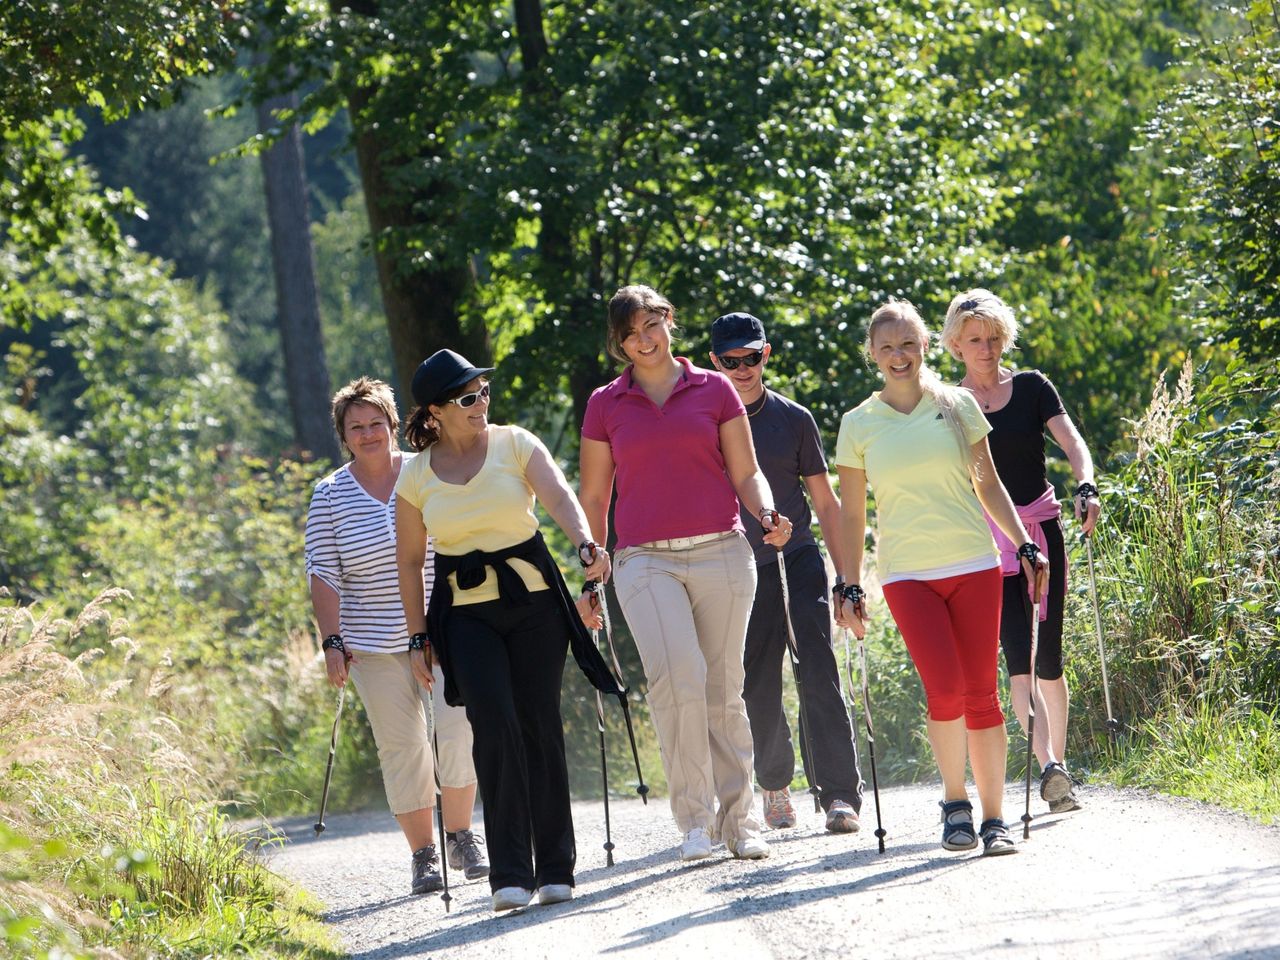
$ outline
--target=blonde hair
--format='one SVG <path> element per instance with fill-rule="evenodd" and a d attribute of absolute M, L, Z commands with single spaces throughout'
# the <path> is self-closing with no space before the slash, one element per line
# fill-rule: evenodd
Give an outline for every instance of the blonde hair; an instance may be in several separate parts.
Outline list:
<path fill-rule="evenodd" d="M 920 373 L 920 384 L 923 392 L 938 408 L 945 422 L 952 432 L 963 454 L 966 465 L 973 466 L 973 456 L 967 433 L 957 408 L 968 396 L 965 390 L 944 384 L 933 370 L 922 362 Z M 868 324 L 864 350 L 874 364 L 873 340 L 875 331 L 879 326 L 896 321 L 904 322 L 913 328 L 920 342 L 922 355 L 927 351 L 931 340 L 930 334 L 916 307 L 909 301 L 892 297 L 875 309 Z"/>
<path fill-rule="evenodd" d="M 349 409 L 359 402 L 375 408 L 386 418 L 393 437 L 397 436 L 400 423 L 392 388 L 386 382 L 365 376 L 362 376 L 348 383 L 335 394 L 332 400 L 332 419 L 338 437 L 344 449 L 350 453 L 345 441 L 345 417 Z"/>
<path fill-rule="evenodd" d="M 1013 311 L 999 296 L 983 288 L 975 288 L 956 295 L 948 308 L 945 321 L 940 336 L 940 342 L 957 360 L 962 359 L 956 345 L 965 324 L 971 319 L 979 320 L 987 329 L 994 330 L 1000 337 L 1002 355 L 1017 342 L 1017 323 Z"/>
<path fill-rule="evenodd" d="M 671 302 L 651 287 L 644 285 L 629 285 L 619 289 L 610 300 L 608 306 L 608 326 L 606 338 L 606 349 L 610 356 L 624 364 L 631 363 L 621 344 L 631 332 L 633 317 L 638 313 L 657 313 L 665 315 L 671 330 L 675 330 L 675 309 Z"/>

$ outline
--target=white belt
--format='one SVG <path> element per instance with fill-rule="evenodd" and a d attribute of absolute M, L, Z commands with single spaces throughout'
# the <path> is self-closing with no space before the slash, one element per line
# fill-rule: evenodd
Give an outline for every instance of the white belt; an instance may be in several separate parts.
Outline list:
<path fill-rule="evenodd" d="M 685 537 L 657 540 L 636 544 L 638 548 L 670 550 L 686 550 L 698 545 L 711 542 L 732 535 L 735 531 L 725 531 Z"/>

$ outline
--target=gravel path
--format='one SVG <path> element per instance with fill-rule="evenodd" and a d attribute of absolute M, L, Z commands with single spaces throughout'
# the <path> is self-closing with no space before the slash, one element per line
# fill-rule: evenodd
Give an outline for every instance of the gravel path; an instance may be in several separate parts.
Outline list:
<path fill-rule="evenodd" d="M 402 836 L 387 813 L 330 816 L 323 839 L 314 840 L 309 820 L 278 824 L 288 841 L 269 855 L 273 868 L 320 895 L 353 957 L 450 959 L 642 957 L 646 960 L 724 958 L 970 958 L 1280 958 L 1280 830 L 1200 804 L 1096 787 L 1082 793 L 1085 810 L 1054 817 L 1036 800 L 1030 841 L 1018 840 L 1019 855 L 987 859 L 940 849 L 936 785 L 885 790 L 881 798 L 888 835 L 885 855 L 876 853 L 873 806 L 868 795 L 862 833 L 852 836 L 827 835 L 803 793 L 804 813 L 797 829 L 767 833 L 774 855 L 763 862 L 734 861 L 719 847 L 711 860 L 683 867 L 675 858 L 676 831 L 662 799 L 643 807 L 636 799 L 611 801 L 616 866 L 605 867 L 602 803 L 579 803 L 573 808 L 580 850 L 575 901 L 495 916 L 490 909 L 488 882 L 454 886 L 452 912 L 446 916 L 438 896 L 408 897 L 409 857 Z M 1005 816 L 1012 821 L 1021 813 L 1021 789 L 1009 785 Z"/>

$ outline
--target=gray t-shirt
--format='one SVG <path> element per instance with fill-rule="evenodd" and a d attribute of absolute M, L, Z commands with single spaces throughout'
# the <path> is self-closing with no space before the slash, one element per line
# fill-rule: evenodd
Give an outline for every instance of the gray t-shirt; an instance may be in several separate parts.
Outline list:
<path fill-rule="evenodd" d="M 815 542 L 811 529 L 812 518 L 802 478 L 827 473 L 827 465 L 816 423 L 806 408 L 767 389 L 763 404 L 754 414 L 755 404 L 748 405 L 748 417 L 758 462 L 771 489 L 776 509 L 792 521 L 793 533 L 785 549 L 786 553 Z M 763 543 L 763 531 L 759 522 L 740 504 L 740 513 L 758 564 L 777 562 L 777 549 Z"/>

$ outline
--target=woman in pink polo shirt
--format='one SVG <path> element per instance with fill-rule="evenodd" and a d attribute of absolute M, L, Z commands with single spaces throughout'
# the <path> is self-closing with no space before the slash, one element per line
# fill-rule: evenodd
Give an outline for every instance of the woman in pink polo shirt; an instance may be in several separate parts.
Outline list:
<path fill-rule="evenodd" d="M 739 517 L 739 496 L 766 530 L 764 542 L 780 548 L 790 536 L 791 523 L 774 511 L 772 494 L 757 464 L 744 407 L 726 377 L 671 355 L 674 307 L 647 285 L 621 288 L 609 302 L 607 345 L 610 356 L 629 365 L 619 378 L 593 392 L 582 427 L 580 499 L 596 542 L 606 543 L 610 497 L 617 486 L 615 580 L 619 601 L 636 641 L 648 682 L 648 701 L 658 735 L 673 815 L 684 837 L 679 851 L 682 861 L 710 857 L 714 839 L 723 840 L 733 857 L 759 860 L 770 854 L 753 813 L 752 742 L 742 694 L 744 639 L 755 590 L 755 563 Z"/>

